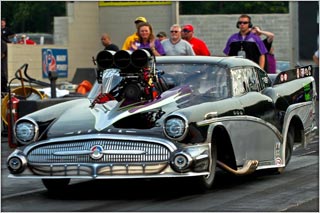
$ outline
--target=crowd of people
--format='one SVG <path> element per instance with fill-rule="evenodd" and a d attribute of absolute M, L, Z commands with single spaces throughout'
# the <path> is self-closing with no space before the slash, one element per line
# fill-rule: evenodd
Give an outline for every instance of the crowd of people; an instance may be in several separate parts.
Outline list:
<path fill-rule="evenodd" d="M 168 37 L 165 31 L 161 31 L 155 35 L 153 28 L 146 18 L 141 16 L 136 18 L 134 22 L 136 28 L 135 32 L 126 38 L 122 46 L 121 50 L 134 50 L 142 48 L 149 48 L 155 56 L 167 56 L 188 55 L 192 56 L 199 55 L 208 56 L 212 55 L 206 43 L 195 35 L 195 29 L 193 25 L 189 24 L 181 26 L 177 24 L 173 24 L 169 30 L 170 34 Z M 236 26 L 239 31 L 231 35 L 227 40 L 226 45 L 223 51 L 226 56 L 240 56 L 252 60 L 269 73 L 276 73 L 276 61 L 272 45 L 274 38 L 274 34 L 270 32 L 262 30 L 260 26 L 253 26 L 250 15 L 243 14 L 238 19 Z M 7 68 L 6 67 L 6 43 L 12 43 L 31 45 L 37 44 L 24 34 L 18 39 L 16 35 L 10 28 L 6 26 L 6 20 L 2 18 L 1 23 L 2 57 L 1 74 L 1 91 L 6 91 Z M 101 37 L 101 42 L 105 50 L 109 50 L 118 51 L 120 48 L 115 44 L 113 44 L 109 34 L 103 33 Z M 312 58 L 318 66 L 319 60 L 319 55 L 318 50 L 312 57 Z M 265 36 L 264 40 L 259 36 Z"/>
<path fill-rule="evenodd" d="M 121 49 L 131 51 L 142 48 L 149 48 L 155 56 L 176 56 L 181 55 L 188 56 L 210 56 L 212 55 L 206 43 L 195 35 L 195 29 L 193 25 L 189 24 L 183 25 L 173 24 L 169 30 L 170 33 L 168 37 L 165 31 L 161 31 L 155 36 L 152 26 L 145 17 L 137 17 L 134 21 L 136 31 L 125 39 Z M 257 63 L 262 68 L 269 73 L 276 73 L 276 61 L 272 45 L 274 38 L 274 33 L 262 30 L 260 26 L 253 26 L 250 16 L 243 14 L 238 19 L 236 26 L 239 30 L 228 38 L 225 47 L 223 51 L 226 56 L 240 56 L 251 60 Z M 118 45 L 112 44 L 110 36 L 107 34 L 102 34 L 102 43 L 106 50 L 114 50 L 118 49 Z M 108 41 L 107 46 L 103 39 L 104 37 Z M 260 36 L 266 36 L 263 40 Z"/>

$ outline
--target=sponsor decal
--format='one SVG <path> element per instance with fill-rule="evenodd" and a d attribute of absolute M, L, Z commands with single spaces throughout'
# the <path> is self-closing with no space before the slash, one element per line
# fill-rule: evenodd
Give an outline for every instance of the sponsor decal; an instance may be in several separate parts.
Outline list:
<path fill-rule="evenodd" d="M 275 143 L 274 152 L 276 158 L 280 158 L 280 152 L 281 144 L 279 141 Z"/>
<path fill-rule="evenodd" d="M 282 161 L 280 157 L 279 157 L 275 159 L 275 164 L 278 165 L 282 165 Z"/>
<path fill-rule="evenodd" d="M 68 54 L 67 49 L 43 48 L 42 51 L 42 77 L 44 78 L 48 78 L 49 74 L 49 72 L 57 72 L 59 78 L 60 77 L 68 77 Z"/>

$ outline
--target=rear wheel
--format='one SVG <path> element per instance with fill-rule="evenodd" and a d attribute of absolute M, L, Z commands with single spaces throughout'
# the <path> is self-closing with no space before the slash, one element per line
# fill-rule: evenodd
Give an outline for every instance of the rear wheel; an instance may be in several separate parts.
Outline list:
<path fill-rule="evenodd" d="M 48 191 L 53 192 L 59 192 L 65 190 L 66 188 L 70 182 L 70 178 L 66 178 L 68 179 L 42 179 L 42 182 L 47 189 Z"/>
<path fill-rule="evenodd" d="M 197 177 L 197 181 L 200 188 L 205 190 L 208 189 L 212 188 L 212 186 L 214 182 L 216 170 L 217 156 L 217 152 L 216 145 L 215 143 L 211 143 L 211 157 L 210 170 L 210 174 L 206 176 Z"/>
<path fill-rule="evenodd" d="M 290 160 L 293 153 L 293 149 L 295 137 L 295 129 L 291 126 L 290 125 L 287 135 L 286 145 L 285 154 L 285 166 L 287 166 Z M 280 174 L 284 172 L 285 168 L 286 167 L 281 167 L 279 168 L 275 168 L 263 170 L 259 170 L 263 173 L 265 172 L 268 174 L 272 175 L 276 174 Z"/>

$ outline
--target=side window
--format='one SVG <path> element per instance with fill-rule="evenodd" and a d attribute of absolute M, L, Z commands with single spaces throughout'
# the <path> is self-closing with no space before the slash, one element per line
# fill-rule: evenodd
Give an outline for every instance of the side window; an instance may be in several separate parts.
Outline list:
<path fill-rule="evenodd" d="M 252 67 L 245 67 L 243 68 L 239 68 L 231 70 L 231 74 L 233 83 L 233 94 L 236 96 L 242 95 L 250 91 L 260 91 L 261 89 L 260 82 L 257 74 L 255 69 Z"/>
<path fill-rule="evenodd" d="M 260 69 L 256 68 L 256 73 L 257 71 L 259 82 L 260 80 L 261 90 L 262 90 L 267 87 L 270 87 L 272 83 L 266 72 Z"/>
<path fill-rule="evenodd" d="M 239 96 L 245 94 L 247 92 L 246 87 L 244 80 L 244 73 L 242 68 L 236 68 L 238 69 L 233 69 L 230 71 L 231 75 L 232 83 L 232 91 L 234 96 Z"/>
<path fill-rule="evenodd" d="M 247 68 L 247 72 L 248 82 L 249 91 L 258 91 L 256 92 L 260 91 L 260 83 L 258 79 L 257 73 L 256 73 L 254 68 Z"/>

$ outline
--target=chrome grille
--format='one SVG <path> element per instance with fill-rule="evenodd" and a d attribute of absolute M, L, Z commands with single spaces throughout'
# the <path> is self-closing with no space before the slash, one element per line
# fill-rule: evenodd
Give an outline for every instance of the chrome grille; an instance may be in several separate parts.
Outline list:
<path fill-rule="evenodd" d="M 46 163 L 64 163 L 62 164 L 71 163 L 138 163 L 159 162 L 168 161 L 170 157 L 170 151 L 164 146 L 160 144 L 155 143 L 151 143 L 140 141 L 131 141 L 109 140 L 91 140 L 91 141 L 59 143 L 40 145 L 35 147 L 29 152 L 27 157 L 29 163 L 33 164 Z M 143 154 L 123 154 L 104 154 L 102 158 L 98 160 L 92 159 L 89 154 L 81 154 L 55 155 L 54 153 L 63 151 L 66 152 L 89 151 L 94 145 L 99 145 L 103 147 L 104 150 L 116 150 L 121 152 L 121 150 L 129 150 L 144 151 Z"/>

